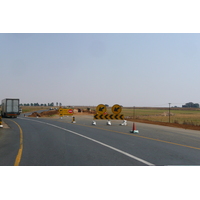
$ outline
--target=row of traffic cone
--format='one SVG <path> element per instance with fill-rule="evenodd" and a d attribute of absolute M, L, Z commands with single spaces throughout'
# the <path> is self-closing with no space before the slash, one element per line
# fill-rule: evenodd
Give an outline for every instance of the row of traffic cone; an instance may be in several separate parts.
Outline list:
<path fill-rule="evenodd" d="M 139 133 L 138 129 L 137 131 L 136 129 L 136 125 L 137 124 L 133 123 L 133 127 L 131 131 L 129 132 L 132 133 Z M 76 117 L 72 117 L 72 123 L 76 123 L 75 118 Z M 124 124 L 119 124 L 122 125 L 127 125 L 127 123 L 125 119 L 123 123 Z M 96 125 L 96 122 L 94 121 L 93 120 L 92 125 Z M 109 121 L 108 120 L 107 125 L 111 125 L 111 122 Z M 1 123 L 2 119 L 1 121 L 1 115 L 0 118 L 0 126 L 1 128 Z"/>
<path fill-rule="evenodd" d="M 136 129 L 136 125 L 137 124 L 133 123 L 133 127 L 131 131 L 129 132 L 132 133 L 139 133 L 139 130 Z M 127 125 L 127 123 L 125 119 L 122 124 L 119 125 Z M 93 120 L 92 125 L 95 125 L 96 127 L 96 122 L 94 121 Z M 109 121 L 108 120 L 107 125 L 111 125 L 111 122 Z"/>

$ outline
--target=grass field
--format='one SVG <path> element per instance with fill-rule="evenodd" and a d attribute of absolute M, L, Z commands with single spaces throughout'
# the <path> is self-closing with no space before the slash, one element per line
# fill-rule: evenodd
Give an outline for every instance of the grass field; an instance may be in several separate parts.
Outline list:
<path fill-rule="evenodd" d="M 21 106 L 22 110 L 22 113 L 32 112 L 40 110 L 47 110 L 51 108 L 52 107 L 46 106 Z"/>
<path fill-rule="evenodd" d="M 123 111 L 123 113 L 126 117 L 134 119 L 145 120 L 159 122 L 167 122 L 181 124 L 187 124 L 191 125 L 200 126 L 200 109 L 195 109 L 197 108 L 192 109 L 180 108 L 170 108 L 170 117 L 169 114 L 169 108 L 124 108 Z"/>

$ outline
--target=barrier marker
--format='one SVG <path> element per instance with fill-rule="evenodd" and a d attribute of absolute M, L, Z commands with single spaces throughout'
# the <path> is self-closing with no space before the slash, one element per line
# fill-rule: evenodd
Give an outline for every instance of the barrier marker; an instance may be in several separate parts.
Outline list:
<path fill-rule="evenodd" d="M 72 117 L 72 123 L 76 123 L 75 118 L 76 117 Z"/>

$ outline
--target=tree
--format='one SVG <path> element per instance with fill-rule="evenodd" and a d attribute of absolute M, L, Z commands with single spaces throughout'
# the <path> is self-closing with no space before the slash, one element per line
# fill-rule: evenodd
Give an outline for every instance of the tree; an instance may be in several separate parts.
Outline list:
<path fill-rule="evenodd" d="M 189 102 L 184 105 L 182 105 L 182 107 L 193 108 L 199 108 L 199 104 L 197 103 Z"/>
<path fill-rule="evenodd" d="M 52 101 L 52 103 L 48 103 L 48 106 L 52 106 L 53 108 L 54 104 Z"/>

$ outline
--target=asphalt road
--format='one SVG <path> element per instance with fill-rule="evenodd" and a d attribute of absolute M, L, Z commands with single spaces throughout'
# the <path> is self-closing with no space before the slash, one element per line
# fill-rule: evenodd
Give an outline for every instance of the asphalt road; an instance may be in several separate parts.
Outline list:
<path fill-rule="evenodd" d="M 167 165 L 200 165 L 200 132 L 196 131 L 138 123 L 135 124 L 140 133 L 136 134 L 129 133 L 132 128 L 132 123 L 129 121 L 127 126 L 120 126 L 121 121 L 112 121 L 112 126 L 106 125 L 106 120 L 96 120 L 97 126 L 92 126 L 92 116 L 85 117 L 77 116 L 75 124 L 71 123 L 72 117 L 64 117 L 63 119 L 33 118 L 25 117 L 22 115 L 15 119 L 2 119 L 8 124 L 9 128 L 0 129 L 0 166 L 11 166 L 15 165 L 26 166 L 149 166 L 156 165 L 160 166 Z"/>

